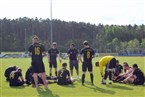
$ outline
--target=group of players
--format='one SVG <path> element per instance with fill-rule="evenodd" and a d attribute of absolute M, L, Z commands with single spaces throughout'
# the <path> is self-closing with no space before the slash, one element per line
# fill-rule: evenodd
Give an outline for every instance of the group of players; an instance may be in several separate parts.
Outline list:
<path fill-rule="evenodd" d="M 75 67 L 78 79 L 82 79 L 82 85 L 84 85 L 85 81 L 85 76 L 87 70 L 90 73 L 91 85 L 94 85 L 93 79 L 94 80 L 92 60 L 95 56 L 95 51 L 91 48 L 90 47 L 88 41 L 84 41 L 83 44 L 84 47 L 83 48 L 80 52 L 80 54 L 76 48 L 75 49 L 75 44 L 70 44 L 70 48 L 67 53 L 69 60 L 70 74 L 68 69 L 67 71 L 67 63 L 63 63 L 62 66 L 62 67 L 57 73 L 57 57 L 59 60 L 61 64 L 61 58 L 59 52 L 59 51 L 57 48 L 57 43 L 55 42 L 52 43 L 52 47 L 49 49 L 47 54 L 50 71 L 50 72 L 49 76 L 46 76 L 44 63 L 43 62 L 43 57 L 46 56 L 45 49 L 43 45 L 39 43 L 39 38 L 36 36 L 34 36 L 32 40 L 32 44 L 29 48 L 28 50 L 29 52 L 29 57 L 30 55 L 32 59 L 31 66 L 28 70 L 31 72 L 26 72 L 26 76 L 27 74 L 26 81 L 24 81 L 24 80 L 22 76 L 22 70 L 16 67 L 15 66 L 16 69 L 14 71 L 10 72 L 7 78 L 10 82 L 10 86 L 19 86 L 24 84 L 24 82 L 26 82 L 28 84 L 32 83 L 34 87 L 36 87 L 38 90 L 39 84 L 43 84 L 46 90 L 47 88 L 48 90 L 48 83 L 47 85 L 48 80 L 55 80 L 58 84 L 63 85 L 68 84 L 72 84 L 74 80 L 73 79 L 73 67 Z M 115 82 L 125 83 L 144 84 L 144 75 L 142 71 L 138 68 L 137 64 L 134 64 L 133 67 L 130 67 L 124 63 L 124 65 L 123 65 L 125 73 L 123 75 L 122 71 L 122 67 L 123 66 L 119 65 L 118 59 L 117 61 L 114 56 L 105 56 L 98 61 L 100 62 L 95 62 L 96 66 L 100 68 L 100 71 L 102 79 L 101 83 L 104 84 L 106 84 L 106 80 L 109 75 L 109 84 L 111 84 L 113 80 Z M 82 64 L 82 77 L 79 76 L 79 69 L 78 62 L 79 60 Z M 56 77 L 52 76 L 52 67 L 54 67 L 55 71 L 55 76 Z M 15 81 L 12 79 L 17 79 L 17 81 Z M 105 67 L 105 70 L 102 69 Z"/>

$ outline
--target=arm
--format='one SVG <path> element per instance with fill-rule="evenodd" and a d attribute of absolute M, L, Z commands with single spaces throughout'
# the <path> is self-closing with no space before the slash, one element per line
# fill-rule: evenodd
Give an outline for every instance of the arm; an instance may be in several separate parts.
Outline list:
<path fill-rule="evenodd" d="M 48 63 L 50 63 L 50 54 L 48 52 L 47 56 L 48 60 Z"/>
<path fill-rule="evenodd" d="M 59 58 L 59 60 L 61 64 L 61 59 L 60 54 L 59 52 L 57 55 L 58 60 Z"/>
<path fill-rule="evenodd" d="M 31 58 L 32 54 L 31 51 L 30 53 L 29 51 L 28 54 Z"/>
<path fill-rule="evenodd" d="M 44 52 L 42 52 L 42 57 L 46 56 L 47 54 Z"/>
<path fill-rule="evenodd" d="M 103 64 L 102 66 L 101 62 L 99 62 L 99 65 L 101 77 L 105 76 L 104 75 L 103 70 Z"/>
<path fill-rule="evenodd" d="M 82 59 L 81 55 L 78 55 L 78 58 L 81 63 L 83 62 Z"/>

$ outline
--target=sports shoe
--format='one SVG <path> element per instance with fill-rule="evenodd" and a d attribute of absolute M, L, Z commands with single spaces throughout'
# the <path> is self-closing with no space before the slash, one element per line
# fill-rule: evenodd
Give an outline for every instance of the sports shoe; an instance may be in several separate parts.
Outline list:
<path fill-rule="evenodd" d="M 81 77 L 79 76 L 76 77 L 79 79 L 81 79 Z"/>
<path fill-rule="evenodd" d="M 91 83 L 91 86 L 94 86 L 94 83 Z"/>
<path fill-rule="evenodd" d="M 82 86 L 84 86 L 84 83 L 82 83 Z"/>
<path fill-rule="evenodd" d="M 100 83 L 106 85 L 106 82 L 102 82 Z"/>
<path fill-rule="evenodd" d="M 112 81 L 109 81 L 109 84 L 112 84 Z"/>

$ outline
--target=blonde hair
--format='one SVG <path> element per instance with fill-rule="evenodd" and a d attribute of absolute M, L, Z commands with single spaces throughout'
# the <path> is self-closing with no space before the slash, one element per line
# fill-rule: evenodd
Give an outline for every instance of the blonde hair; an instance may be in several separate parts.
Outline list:
<path fill-rule="evenodd" d="M 35 40 L 33 39 L 39 40 L 38 36 L 36 35 L 34 35 L 32 39 Z"/>

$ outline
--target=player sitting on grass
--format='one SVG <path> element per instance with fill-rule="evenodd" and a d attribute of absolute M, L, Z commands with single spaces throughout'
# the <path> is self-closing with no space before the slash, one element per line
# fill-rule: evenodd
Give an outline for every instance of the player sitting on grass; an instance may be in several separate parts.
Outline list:
<path fill-rule="evenodd" d="M 120 61 L 116 60 L 116 64 L 114 76 L 119 76 L 122 72 L 123 66 L 119 64 L 119 62 Z"/>
<path fill-rule="evenodd" d="M 30 85 L 32 81 L 32 74 L 33 76 L 32 70 L 32 66 L 30 66 L 27 70 L 25 76 L 25 78 L 26 84 Z"/>
<path fill-rule="evenodd" d="M 62 70 L 61 68 L 58 72 L 58 80 L 57 84 L 60 85 L 67 85 L 71 84 L 76 80 L 72 80 L 70 77 L 70 75 L 69 71 L 65 68 L 67 68 L 67 63 L 63 63 L 62 66 Z"/>
<path fill-rule="evenodd" d="M 113 79 L 113 82 L 121 82 L 122 81 L 133 73 L 133 69 L 130 67 L 129 66 L 127 62 L 125 62 L 123 63 L 124 73 L 119 74 L 118 76 Z"/>
<path fill-rule="evenodd" d="M 15 70 L 17 71 L 12 71 L 10 74 L 9 85 L 12 86 L 22 86 L 24 84 L 24 80 L 22 76 L 22 70 L 20 69 Z"/>
<path fill-rule="evenodd" d="M 100 71 L 102 78 L 102 82 L 100 83 L 105 84 L 106 84 L 106 80 L 109 75 L 109 84 L 112 84 L 112 77 L 114 73 L 116 65 L 116 60 L 114 56 L 105 56 L 98 61 L 100 62 L 96 62 L 96 66 L 98 67 L 99 66 L 100 67 Z M 103 68 L 103 67 L 107 67 L 105 69 L 105 73 L 104 75 Z"/>
<path fill-rule="evenodd" d="M 6 81 L 9 81 L 10 74 L 12 71 L 16 71 L 18 67 L 16 66 L 11 66 L 6 69 L 4 74 L 6 78 Z"/>
<path fill-rule="evenodd" d="M 32 66 L 30 66 L 27 70 L 25 76 L 26 84 L 30 85 L 31 83 L 33 88 L 34 86 L 35 88 L 34 77 L 32 71 Z M 57 79 L 57 77 L 50 76 L 52 77 L 48 76 L 46 78 L 46 82 L 48 83 L 55 83 Z M 41 74 L 38 74 L 38 85 L 43 85 L 43 80 L 42 82 Z M 53 80 L 50 82 L 49 81 L 49 80 Z"/>
<path fill-rule="evenodd" d="M 139 69 L 137 64 L 135 64 L 132 66 L 134 71 L 133 72 L 131 75 L 122 81 L 123 83 L 127 83 L 137 85 L 143 85 L 144 83 L 144 76 L 143 72 Z"/>

